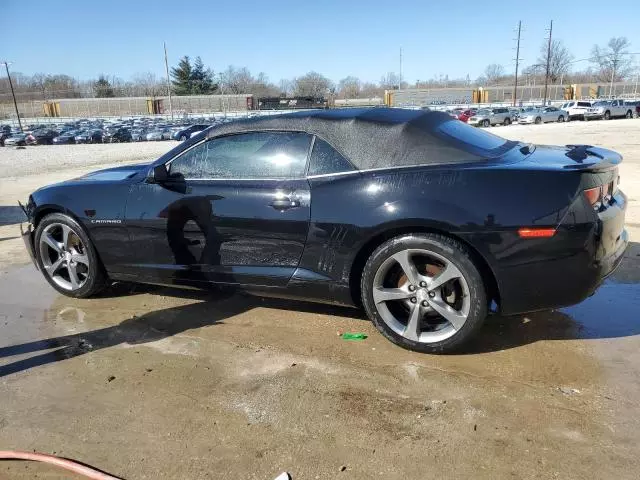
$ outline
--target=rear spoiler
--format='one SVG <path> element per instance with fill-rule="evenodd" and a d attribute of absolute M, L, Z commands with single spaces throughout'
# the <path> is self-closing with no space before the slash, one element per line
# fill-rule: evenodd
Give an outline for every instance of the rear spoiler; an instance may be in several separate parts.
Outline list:
<path fill-rule="evenodd" d="M 622 156 L 614 151 L 589 145 L 565 145 L 569 150 L 564 154 L 576 163 L 564 166 L 565 169 L 570 169 L 596 171 L 608 170 L 617 167 L 622 161 Z"/>

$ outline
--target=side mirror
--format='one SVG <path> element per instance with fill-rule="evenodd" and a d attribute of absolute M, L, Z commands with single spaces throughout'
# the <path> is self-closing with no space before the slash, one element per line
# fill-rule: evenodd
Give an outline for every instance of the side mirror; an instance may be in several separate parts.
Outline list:
<path fill-rule="evenodd" d="M 165 164 L 160 164 L 153 167 L 149 174 L 147 178 L 148 182 L 151 183 L 161 184 L 167 181 L 169 177 L 166 166 Z"/>

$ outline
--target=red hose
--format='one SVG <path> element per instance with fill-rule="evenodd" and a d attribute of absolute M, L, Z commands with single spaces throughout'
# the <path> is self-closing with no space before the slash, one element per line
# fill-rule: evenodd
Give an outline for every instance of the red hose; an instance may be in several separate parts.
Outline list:
<path fill-rule="evenodd" d="M 94 480 L 123 480 L 102 472 L 74 461 L 47 454 L 18 451 L 0 451 L 0 459 L 26 460 L 43 462 L 54 465 Z"/>

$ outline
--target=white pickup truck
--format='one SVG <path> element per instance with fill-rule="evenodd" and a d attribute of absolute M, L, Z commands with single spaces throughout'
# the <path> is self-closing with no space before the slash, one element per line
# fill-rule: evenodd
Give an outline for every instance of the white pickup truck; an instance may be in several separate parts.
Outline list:
<path fill-rule="evenodd" d="M 626 104 L 624 100 L 619 99 L 617 100 L 603 100 L 594 102 L 591 107 L 584 112 L 584 120 L 597 119 L 603 119 L 608 120 L 611 118 L 620 117 L 633 118 L 633 107 Z"/>

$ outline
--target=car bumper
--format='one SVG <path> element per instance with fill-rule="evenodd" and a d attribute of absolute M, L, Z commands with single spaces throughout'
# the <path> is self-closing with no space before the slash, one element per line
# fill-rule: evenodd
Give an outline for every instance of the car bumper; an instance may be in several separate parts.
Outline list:
<path fill-rule="evenodd" d="M 22 224 L 20 224 L 20 228 L 21 234 L 23 240 L 27 251 L 29 255 L 31 260 L 38 270 L 38 265 L 35 258 L 34 235 L 32 226 L 29 222 L 24 229 Z"/>
<path fill-rule="evenodd" d="M 598 119 L 603 118 L 604 113 L 589 113 L 585 112 L 583 115 L 585 119 Z"/>
<path fill-rule="evenodd" d="M 531 124 L 535 123 L 535 119 L 521 118 L 519 118 L 518 121 L 519 124 Z"/>
<path fill-rule="evenodd" d="M 485 234 L 485 239 L 473 236 L 466 237 L 471 244 L 493 241 L 492 251 L 480 252 L 488 258 L 496 279 L 500 298 L 499 307 L 502 314 L 511 315 L 565 307 L 579 303 L 594 293 L 606 278 L 612 274 L 621 262 L 629 242 L 628 234 L 624 226 L 627 198 L 619 191 L 609 206 L 592 221 L 573 223 L 573 218 L 588 215 L 579 201 L 572 205 L 565 217 L 569 223 L 560 223 L 553 238 L 529 239 L 519 239 L 516 233 L 500 233 L 501 238 L 498 242 L 496 232 Z"/>

